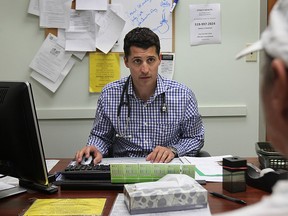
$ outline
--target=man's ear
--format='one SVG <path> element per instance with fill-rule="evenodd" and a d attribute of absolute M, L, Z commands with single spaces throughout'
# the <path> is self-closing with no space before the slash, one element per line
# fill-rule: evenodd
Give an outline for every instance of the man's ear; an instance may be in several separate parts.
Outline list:
<path fill-rule="evenodd" d="M 160 53 L 159 56 L 159 62 L 158 66 L 160 66 L 162 58 L 162 53 Z"/>
<path fill-rule="evenodd" d="M 288 119 L 288 72 L 285 65 L 283 61 L 279 59 L 274 59 L 272 62 L 271 66 L 275 74 L 275 78 L 273 82 L 273 88 L 272 86 L 273 95 L 273 99 L 276 103 L 282 116 Z"/>
<path fill-rule="evenodd" d="M 128 65 L 128 60 L 125 56 L 123 57 L 124 61 L 126 67 L 129 68 Z"/>

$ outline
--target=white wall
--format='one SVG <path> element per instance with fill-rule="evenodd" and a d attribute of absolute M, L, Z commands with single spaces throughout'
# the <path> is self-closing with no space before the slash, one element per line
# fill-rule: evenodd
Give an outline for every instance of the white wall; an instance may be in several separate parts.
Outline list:
<path fill-rule="evenodd" d="M 229 154 L 241 156 L 255 156 L 254 144 L 265 135 L 259 109 L 259 75 L 260 61 L 253 63 L 248 63 L 243 60 L 235 61 L 234 56 L 248 43 L 256 41 L 259 37 L 261 30 L 266 22 L 266 0 L 221 0 L 217 1 L 181 0 L 177 6 L 175 13 L 175 47 L 176 59 L 174 79 L 188 85 L 196 94 L 206 130 L 204 149 L 215 155 Z M 39 20 L 36 16 L 27 14 L 29 0 L 1 0 L 0 5 L 0 50 L 1 54 L 0 61 L 0 80 L 27 80 L 32 83 L 46 157 L 65 157 L 70 158 L 74 156 L 76 150 L 84 146 L 92 125 L 98 94 L 88 94 L 88 88 L 89 79 L 88 56 L 82 61 L 77 60 L 76 64 L 57 92 L 53 94 L 30 77 L 31 70 L 28 66 L 44 39 L 44 30 L 39 28 Z M 222 15 L 222 43 L 215 45 L 189 46 L 189 5 L 193 3 L 220 3 Z M 128 73 L 122 63 L 121 69 L 124 74 Z"/>

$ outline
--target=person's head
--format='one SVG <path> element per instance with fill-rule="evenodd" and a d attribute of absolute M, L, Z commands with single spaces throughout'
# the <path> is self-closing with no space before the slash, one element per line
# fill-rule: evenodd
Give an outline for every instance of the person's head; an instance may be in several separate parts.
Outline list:
<path fill-rule="evenodd" d="M 263 49 L 265 54 L 265 63 L 262 69 L 263 77 L 261 89 L 262 100 L 264 108 L 267 129 L 272 145 L 285 156 L 288 157 L 288 0 L 279 0 L 273 8 L 270 14 L 269 25 L 261 35 L 261 39 L 250 47 L 243 50 L 236 58 L 240 58 L 252 52 Z"/>
<path fill-rule="evenodd" d="M 126 67 L 130 69 L 132 79 L 134 88 L 137 95 L 143 99 L 145 99 L 141 97 L 144 95 L 148 97 L 152 95 L 156 87 L 158 71 L 158 68 L 161 62 L 160 57 L 160 44 L 159 37 L 151 30 L 147 28 L 140 28 L 138 27 L 128 32 L 124 39 L 124 60 Z"/>

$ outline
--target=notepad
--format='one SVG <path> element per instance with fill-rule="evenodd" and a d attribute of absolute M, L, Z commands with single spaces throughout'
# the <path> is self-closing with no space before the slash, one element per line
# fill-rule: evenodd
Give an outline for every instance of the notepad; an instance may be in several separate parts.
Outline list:
<path fill-rule="evenodd" d="M 106 198 L 67 198 L 69 199 L 62 198 L 57 199 L 36 199 L 35 201 L 29 208 L 25 213 L 24 216 L 41 216 L 47 215 L 54 216 L 68 216 L 66 215 L 75 216 L 85 215 L 87 216 L 91 215 L 96 216 L 101 216 L 103 211 L 106 200 Z"/>

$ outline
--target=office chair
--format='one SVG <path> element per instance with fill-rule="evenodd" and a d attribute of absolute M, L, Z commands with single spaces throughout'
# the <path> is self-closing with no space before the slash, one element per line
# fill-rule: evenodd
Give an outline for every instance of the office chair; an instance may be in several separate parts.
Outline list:
<path fill-rule="evenodd" d="M 210 157 L 211 156 L 208 152 L 204 150 L 200 150 L 196 156 L 197 157 Z"/>

